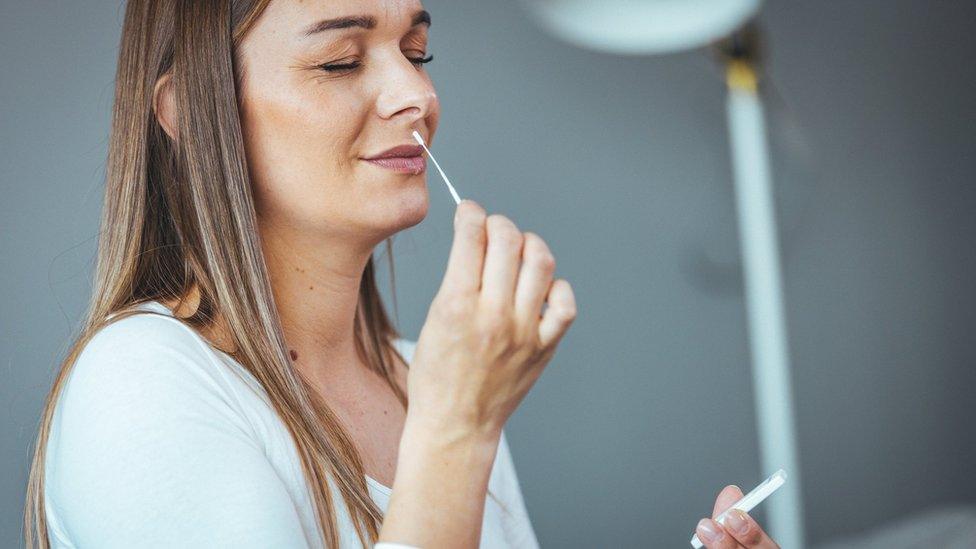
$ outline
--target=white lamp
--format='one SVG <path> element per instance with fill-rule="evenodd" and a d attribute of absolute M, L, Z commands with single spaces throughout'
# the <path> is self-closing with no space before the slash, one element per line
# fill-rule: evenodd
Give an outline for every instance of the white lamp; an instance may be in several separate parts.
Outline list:
<path fill-rule="evenodd" d="M 728 88 L 727 111 L 736 195 L 748 317 L 753 379 L 763 477 L 783 467 L 791 478 L 768 504 L 767 530 L 783 548 L 804 548 L 800 471 L 796 449 L 795 424 L 776 225 L 765 120 L 758 90 L 754 54 L 749 41 L 727 40 L 724 53 Z M 622 55 L 651 55 L 702 47 L 735 35 L 759 10 L 761 0 L 521 0 L 540 25 L 559 38 L 585 48 Z"/>

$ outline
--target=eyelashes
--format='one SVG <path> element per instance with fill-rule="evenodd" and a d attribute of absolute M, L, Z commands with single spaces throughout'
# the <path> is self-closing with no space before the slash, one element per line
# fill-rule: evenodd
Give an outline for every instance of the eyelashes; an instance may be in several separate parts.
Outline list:
<path fill-rule="evenodd" d="M 433 55 L 431 54 L 426 57 L 420 58 L 408 58 L 411 62 L 415 64 L 418 68 L 427 63 L 431 62 L 433 59 Z"/>
<path fill-rule="evenodd" d="M 356 62 L 341 64 L 326 64 L 318 65 L 318 68 L 328 72 L 346 72 L 354 70 L 361 66 L 362 62 Z M 424 64 L 431 62 L 434 59 L 432 54 L 422 58 L 408 58 L 415 66 L 419 68 Z"/>

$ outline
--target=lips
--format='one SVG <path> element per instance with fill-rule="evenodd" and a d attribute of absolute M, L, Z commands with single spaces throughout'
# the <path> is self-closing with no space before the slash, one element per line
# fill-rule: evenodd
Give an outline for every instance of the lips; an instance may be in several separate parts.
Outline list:
<path fill-rule="evenodd" d="M 415 144 L 411 145 L 407 144 L 394 147 L 374 156 L 365 158 L 368 160 L 373 160 L 383 158 L 394 158 L 417 157 L 422 155 L 424 151 L 422 147 Z"/>
<path fill-rule="evenodd" d="M 422 172 L 426 169 L 426 159 L 423 155 L 423 147 L 416 145 L 399 145 L 372 157 L 362 159 L 372 164 L 399 172 L 418 174 Z"/>

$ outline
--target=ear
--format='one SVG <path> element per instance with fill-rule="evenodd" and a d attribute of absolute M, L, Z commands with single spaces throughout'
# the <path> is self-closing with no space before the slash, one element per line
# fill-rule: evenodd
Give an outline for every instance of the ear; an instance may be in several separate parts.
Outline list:
<path fill-rule="evenodd" d="M 155 85 L 152 100 L 152 107 L 155 115 L 160 124 L 172 140 L 176 140 L 178 135 L 177 128 L 178 128 L 175 95 L 172 82 L 171 73 L 168 72 L 159 78 Z"/>

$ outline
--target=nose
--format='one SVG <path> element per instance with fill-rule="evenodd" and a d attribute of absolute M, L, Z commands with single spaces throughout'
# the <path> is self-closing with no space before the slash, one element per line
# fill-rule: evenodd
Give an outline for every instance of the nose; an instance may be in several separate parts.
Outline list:
<path fill-rule="evenodd" d="M 384 119 L 402 118 L 402 123 L 409 127 L 418 120 L 422 120 L 435 113 L 438 107 L 438 100 L 433 85 L 423 69 L 419 69 L 401 53 L 397 52 L 397 56 L 389 63 L 382 82 L 377 100 L 377 113 Z"/>

